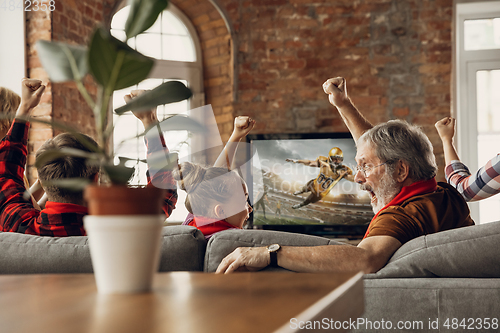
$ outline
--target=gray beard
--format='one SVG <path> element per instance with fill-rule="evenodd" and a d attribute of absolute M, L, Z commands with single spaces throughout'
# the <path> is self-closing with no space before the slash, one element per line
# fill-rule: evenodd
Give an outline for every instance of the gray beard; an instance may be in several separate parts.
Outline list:
<path fill-rule="evenodd" d="M 375 204 L 372 203 L 372 211 L 376 214 L 384 207 L 401 191 L 401 187 L 397 186 L 397 181 L 391 176 L 385 172 L 380 181 L 380 187 L 377 191 L 373 190 L 374 194 L 375 194 L 377 199 L 377 203 Z"/>

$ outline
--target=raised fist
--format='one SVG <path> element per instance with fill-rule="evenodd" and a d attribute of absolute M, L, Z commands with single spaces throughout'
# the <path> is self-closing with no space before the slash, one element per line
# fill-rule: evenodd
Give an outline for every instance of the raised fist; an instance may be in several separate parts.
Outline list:
<path fill-rule="evenodd" d="M 18 110 L 17 115 L 28 115 L 32 109 L 33 109 L 39 104 L 42 95 L 46 87 L 47 86 L 43 85 L 41 80 L 35 79 L 30 79 L 24 78 L 22 81 L 22 89 L 21 102 Z"/>
<path fill-rule="evenodd" d="M 235 118 L 234 122 L 234 126 L 233 135 L 234 135 L 239 139 L 243 138 L 244 137 L 254 128 L 256 121 L 251 118 L 248 116 L 239 116 Z"/>

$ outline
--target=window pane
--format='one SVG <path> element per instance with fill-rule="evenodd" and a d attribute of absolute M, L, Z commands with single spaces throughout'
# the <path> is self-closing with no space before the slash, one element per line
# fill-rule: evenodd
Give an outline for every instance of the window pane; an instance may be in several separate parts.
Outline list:
<path fill-rule="evenodd" d="M 126 6 L 120 10 L 113 16 L 111 24 L 111 28 L 113 29 L 117 29 L 124 30 L 125 24 L 129 14 L 130 10 L 130 6 Z"/>
<path fill-rule="evenodd" d="M 129 46 L 148 56 L 159 59 L 175 61 L 185 61 L 192 62 L 196 61 L 196 51 L 192 39 L 188 30 L 182 21 L 169 11 L 164 11 L 159 17 L 153 26 L 143 33 L 134 38 L 131 38 L 128 42 Z M 127 18 L 130 10 L 130 6 L 126 6 L 115 14 L 112 20 L 112 25 L 111 34 L 121 40 L 125 40 L 126 36 L 124 31 Z"/>
<path fill-rule="evenodd" d="M 148 79 L 144 80 L 138 84 L 137 89 L 151 90 L 163 83 L 166 80 L 160 79 Z"/>
<path fill-rule="evenodd" d="M 155 58 L 160 59 L 162 58 L 161 49 L 161 34 L 142 33 L 136 37 L 136 46 L 137 50 L 147 56 Z"/>
<path fill-rule="evenodd" d="M 162 29 L 163 33 L 166 33 L 174 35 L 180 35 L 189 36 L 189 33 L 187 29 L 183 23 L 175 16 L 171 13 L 167 11 L 163 13 L 162 22 Z"/>
<path fill-rule="evenodd" d="M 500 131 L 500 96 L 497 91 L 500 91 L 500 70 L 485 70 L 476 72 L 477 92 L 477 111 L 478 143 L 477 149 L 478 157 L 478 166 L 482 168 L 488 161 L 499 153 Z M 497 195 L 479 202 L 480 219 L 480 223 L 483 223 L 500 220 L 500 196 Z M 470 171 L 475 173 L 475 170 Z"/>
<path fill-rule="evenodd" d="M 465 50 L 477 50 L 496 49 L 500 48 L 500 18 L 495 18 L 493 19 L 467 20 L 464 23 L 464 46 Z"/>
<path fill-rule="evenodd" d="M 126 35 L 125 31 L 121 30 L 113 29 L 111 29 L 111 35 L 118 39 L 122 41 L 125 41 L 126 37 Z M 130 44 L 129 45 L 130 47 Z"/>
<path fill-rule="evenodd" d="M 162 31 L 162 21 L 161 16 L 162 18 L 163 14 L 160 14 L 155 22 L 146 32 L 155 33 L 161 33 Z"/>
<path fill-rule="evenodd" d="M 477 89 L 477 115 L 478 133 L 496 132 L 500 132 L 500 94 L 497 93 L 500 91 L 500 70 L 485 70 L 481 71 L 478 71 L 476 75 Z"/>
<path fill-rule="evenodd" d="M 192 62 L 196 61 L 196 56 L 193 43 L 190 37 L 186 36 L 163 35 L 163 59 L 165 60 L 184 61 L 188 61 Z"/>

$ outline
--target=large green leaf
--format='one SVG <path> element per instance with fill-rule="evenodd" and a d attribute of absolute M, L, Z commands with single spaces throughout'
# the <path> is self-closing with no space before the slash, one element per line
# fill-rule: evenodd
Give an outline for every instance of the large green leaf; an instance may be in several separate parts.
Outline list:
<path fill-rule="evenodd" d="M 107 89 L 113 91 L 129 87 L 138 83 L 146 79 L 154 64 L 154 59 L 145 56 L 129 47 L 128 45 L 115 38 L 102 28 L 97 28 L 94 33 L 90 44 L 89 57 L 89 64 L 90 70 L 96 81 Z"/>
<path fill-rule="evenodd" d="M 81 80 L 88 72 L 87 50 L 85 47 L 72 45 L 59 42 L 51 42 L 43 40 L 39 40 L 36 44 L 39 57 L 42 64 L 49 76 L 52 82 L 61 82 Z"/>
<path fill-rule="evenodd" d="M 123 185 L 127 184 L 130 179 L 134 173 L 135 172 L 135 168 L 125 167 L 127 166 L 121 165 L 116 165 L 104 164 L 102 167 L 108 176 L 110 180 L 113 184 L 123 184 Z"/>
<path fill-rule="evenodd" d="M 162 131 L 177 131 L 184 130 L 195 133 L 203 133 L 207 131 L 205 127 L 197 121 L 189 117 L 189 116 L 177 114 L 166 119 L 160 122 L 159 125 Z"/>
<path fill-rule="evenodd" d="M 162 11 L 166 8 L 168 4 L 168 0 L 129 0 L 130 10 L 125 26 L 125 30 L 127 39 L 131 38 L 145 31 L 151 27 L 155 22 Z"/>
<path fill-rule="evenodd" d="M 159 170 L 172 170 L 177 167 L 178 163 L 178 154 L 174 152 L 172 153 L 165 153 L 160 151 L 150 154 L 147 158 L 147 160 L 139 160 L 140 162 L 147 163 L 149 171 L 152 176 Z"/>
<path fill-rule="evenodd" d="M 118 114 L 122 114 L 127 111 L 135 111 L 137 112 L 149 110 L 159 105 L 168 104 L 177 102 L 188 99 L 192 96 L 191 90 L 185 86 L 181 81 L 167 81 L 152 90 L 144 92 L 144 93 L 133 99 L 128 103 L 114 111 Z"/>

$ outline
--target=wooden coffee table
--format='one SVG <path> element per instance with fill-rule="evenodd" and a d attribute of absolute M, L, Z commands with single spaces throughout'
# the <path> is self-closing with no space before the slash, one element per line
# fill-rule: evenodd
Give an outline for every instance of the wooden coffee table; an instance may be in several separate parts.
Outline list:
<path fill-rule="evenodd" d="M 121 295 L 98 295 L 93 274 L 43 275 L 0 275 L 0 321 L 1 331 L 10 333 L 21 332 L 53 333 L 64 332 L 120 333 L 135 332 L 145 333 L 150 332 L 195 333 L 294 332 L 311 321 L 329 322 L 354 320 L 363 313 L 364 306 L 362 274 L 307 274 L 264 272 L 223 275 L 187 272 L 157 273 L 152 293 Z"/>

